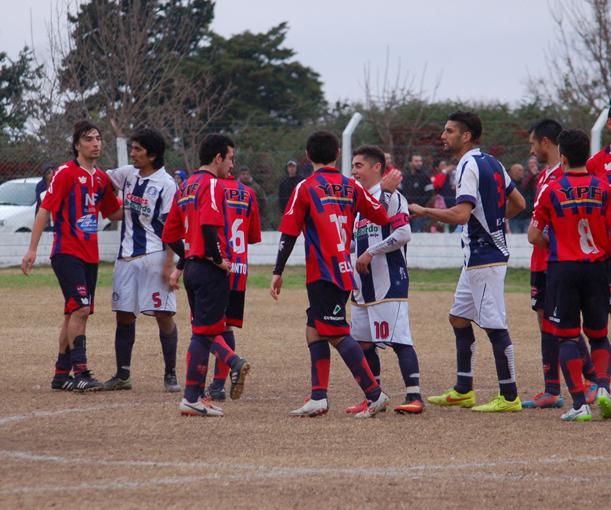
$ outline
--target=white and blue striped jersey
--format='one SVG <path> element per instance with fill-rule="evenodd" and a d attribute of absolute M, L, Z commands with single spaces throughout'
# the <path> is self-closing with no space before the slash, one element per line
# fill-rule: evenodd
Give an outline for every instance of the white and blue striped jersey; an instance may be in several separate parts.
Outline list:
<path fill-rule="evenodd" d="M 461 242 L 465 259 L 464 264 L 467 269 L 498 265 L 506 265 L 509 257 L 505 236 L 506 197 L 513 191 L 515 187 L 502 164 L 492 156 L 482 152 L 478 149 L 474 149 L 464 154 L 457 167 L 456 203 L 469 202 L 474 205 L 469 219 L 463 230 Z"/>
<path fill-rule="evenodd" d="M 166 171 L 164 166 L 148 177 L 142 179 L 139 169 L 130 165 L 106 172 L 116 190 L 122 190 L 124 215 L 121 232 L 121 242 L 117 259 L 128 259 L 164 250 L 164 244 L 161 240 L 164 224 L 172 204 L 177 187 L 175 180 Z"/>
<path fill-rule="evenodd" d="M 359 214 L 355 217 L 354 231 L 355 249 L 357 258 L 369 249 L 370 254 L 374 255 L 369 267 L 369 274 L 361 274 L 354 270 L 354 276 L 357 287 L 352 293 L 352 304 L 367 306 L 390 300 L 407 300 L 408 296 L 409 279 L 406 261 L 406 244 L 411 237 L 411 229 L 407 219 L 409 214 L 407 201 L 399 192 L 394 192 L 391 197 L 388 209 L 388 215 L 391 220 L 386 226 L 382 227 L 370 222 Z M 380 184 L 376 184 L 368 191 L 379 201 L 381 194 Z M 404 218 L 405 224 L 395 229 L 393 219 L 399 215 Z"/>

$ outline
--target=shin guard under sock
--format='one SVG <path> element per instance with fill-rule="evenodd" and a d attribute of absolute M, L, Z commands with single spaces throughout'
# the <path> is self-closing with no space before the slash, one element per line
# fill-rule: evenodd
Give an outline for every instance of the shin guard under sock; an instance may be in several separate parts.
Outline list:
<path fill-rule="evenodd" d="M 211 389 L 219 390 L 223 388 L 230 371 L 229 366 L 217 358 L 215 361 L 214 378 L 210 388 Z M 235 351 L 235 338 L 233 330 L 229 331 L 226 331 L 221 335 L 230 349 Z"/>
<path fill-rule="evenodd" d="M 514 351 L 509 334 L 507 330 L 494 330 L 488 334 L 492 344 L 500 390 L 500 394 L 508 401 L 514 401 L 517 397 L 517 388 L 515 376 L 515 372 Z"/>
<path fill-rule="evenodd" d="M 310 353 L 311 363 L 311 386 L 312 384 L 311 397 L 312 400 L 319 400 L 327 398 L 327 394 L 330 370 L 330 348 L 327 340 L 321 340 L 308 345 Z"/>
<path fill-rule="evenodd" d="M 400 368 L 405 385 L 407 394 L 413 396 L 422 401 L 419 385 L 419 365 L 417 355 L 413 346 L 401 344 L 392 344 L 392 347 L 398 358 Z"/>
<path fill-rule="evenodd" d="M 176 367 L 177 348 L 178 334 L 177 327 L 175 324 L 173 331 L 168 334 L 159 329 L 159 334 L 165 365 L 165 373 L 174 371 Z"/>
<path fill-rule="evenodd" d="M 595 367 L 597 377 L 596 381 L 599 386 L 609 391 L 611 371 L 610 359 L 611 357 L 611 345 L 608 338 L 606 336 L 601 338 L 589 338 L 591 349 L 591 355 L 592 361 Z"/>
<path fill-rule="evenodd" d="M 59 352 L 57 361 L 55 367 L 56 368 L 55 373 L 58 374 L 69 374 L 72 368 L 71 357 L 69 348 L 67 348 L 65 353 Z"/>
<path fill-rule="evenodd" d="M 474 364 L 474 359 L 476 343 L 472 326 L 470 325 L 463 328 L 454 328 L 456 340 L 457 358 L 457 383 L 454 389 L 459 393 L 465 394 L 473 390 Z"/>
<path fill-rule="evenodd" d="M 82 372 L 88 369 L 87 365 L 86 346 L 86 335 L 77 335 L 74 340 L 74 347 L 70 351 L 71 360 L 72 368 L 75 378 Z"/>
<path fill-rule="evenodd" d="M 365 394 L 366 398 L 371 401 L 376 401 L 380 397 L 381 389 L 379 385 L 376 381 L 366 360 L 362 349 L 356 340 L 348 334 L 337 346 L 336 349 L 352 373 L 355 379 Z"/>
<path fill-rule="evenodd" d="M 560 358 L 560 362 L 563 374 L 570 393 L 573 399 L 573 408 L 578 409 L 586 403 L 582 375 L 582 362 L 577 342 L 571 339 L 560 339 L 559 348 Z"/>
<path fill-rule="evenodd" d="M 371 346 L 363 349 L 363 352 L 366 360 L 377 383 L 380 384 L 381 365 L 379 355 L 377 348 L 375 344 Z"/>
<path fill-rule="evenodd" d="M 191 341 L 187 353 L 187 365 L 185 389 L 183 397 L 192 403 L 196 402 L 201 395 L 202 390 L 205 386 L 205 381 L 210 351 L 210 342 L 205 336 L 193 333 Z"/>
<path fill-rule="evenodd" d="M 127 380 L 130 376 L 132 350 L 135 342 L 135 331 L 136 325 L 135 321 L 130 324 L 117 324 L 115 336 L 115 348 L 117 371 L 117 376 L 123 380 Z"/>
<path fill-rule="evenodd" d="M 560 395 L 560 376 L 558 339 L 552 333 L 541 331 L 541 343 L 542 359 L 545 388 L 545 392 L 556 396 Z"/>

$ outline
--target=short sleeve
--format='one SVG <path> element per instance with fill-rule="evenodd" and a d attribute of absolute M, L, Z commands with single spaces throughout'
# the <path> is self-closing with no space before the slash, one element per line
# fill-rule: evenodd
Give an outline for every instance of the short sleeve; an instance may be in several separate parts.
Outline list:
<path fill-rule="evenodd" d="M 111 214 L 118 210 L 121 206 L 117 198 L 114 194 L 114 191 L 109 179 L 106 175 L 102 173 L 105 178 L 105 189 L 104 196 L 101 202 L 100 207 L 100 211 L 103 217 L 106 218 Z"/>
<path fill-rule="evenodd" d="M 302 231 L 305 220 L 305 216 L 307 212 L 309 203 L 307 193 L 308 195 L 308 188 L 303 184 L 307 181 L 303 180 L 297 185 L 293 191 L 290 198 L 280 226 L 279 231 L 285 234 L 297 237 Z"/>
<path fill-rule="evenodd" d="M 225 226 L 225 221 L 224 208 L 225 190 L 221 182 L 217 179 L 211 179 L 209 184 L 199 196 L 198 210 L 199 210 L 200 225 L 204 225 Z"/>
<path fill-rule="evenodd" d="M 119 168 L 107 171 L 106 174 L 115 190 L 123 190 L 128 174 L 130 174 L 135 167 L 128 165 Z"/>
<path fill-rule="evenodd" d="M 162 235 L 162 242 L 171 243 L 183 239 L 185 235 L 184 230 L 184 226 L 181 218 L 176 200 L 171 200 L 171 206 L 164 227 Z"/>
<path fill-rule="evenodd" d="M 476 206 L 479 183 L 478 169 L 476 163 L 470 158 L 465 164 L 459 178 L 456 190 L 456 203 L 469 202 Z"/>
<path fill-rule="evenodd" d="M 177 191 L 178 187 L 176 182 L 173 178 L 171 183 L 168 179 L 166 183 L 165 183 L 162 194 L 161 219 L 163 222 L 166 219 L 171 209 L 172 205 L 174 201 L 174 197 Z"/>
<path fill-rule="evenodd" d="M 56 212 L 60 209 L 61 204 L 71 191 L 74 183 L 73 177 L 68 165 L 67 164 L 59 167 L 54 173 L 49 187 L 41 204 L 41 208 Z"/>
<path fill-rule="evenodd" d="M 543 231 L 550 221 L 550 210 L 551 202 L 550 198 L 551 188 L 549 184 L 543 185 L 535 202 L 533 216 L 531 221 L 531 225 L 539 230 Z"/>

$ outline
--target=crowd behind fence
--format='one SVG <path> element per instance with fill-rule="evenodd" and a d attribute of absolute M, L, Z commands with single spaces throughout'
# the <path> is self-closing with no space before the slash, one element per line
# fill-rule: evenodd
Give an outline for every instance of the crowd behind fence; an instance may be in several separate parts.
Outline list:
<path fill-rule="evenodd" d="M 14 188 L 7 190 L 7 181 L 28 178 L 42 180 L 43 167 L 47 164 L 56 166 L 71 158 L 71 154 L 66 151 L 56 154 L 50 154 L 38 146 L 26 147 L 5 147 L 0 149 L 0 233 L 32 230 L 25 225 L 33 224 L 36 207 L 36 198 L 30 181 L 27 194 L 23 196 Z M 434 207 L 453 206 L 452 197 L 454 192 L 453 169 L 456 163 L 451 154 L 443 153 L 439 145 L 412 147 L 397 146 L 382 148 L 391 154 L 393 165 L 402 171 L 404 176 L 403 193 L 411 201 L 419 202 Z M 297 145 L 294 150 L 258 151 L 251 148 L 241 148 L 238 141 L 233 174 L 237 176 L 242 168 L 247 167 L 250 171 L 250 186 L 256 188 L 264 230 L 277 230 L 283 213 L 283 200 L 279 193 L 280 184 L 288 177 L 287 163 L 293 160 L 296 164 L 299 176 L 306 177 L 311 173 L 311 166 L 306 159 L 303 147 Z M 509 171 L 513 165 L 521 165 L 525 171 L 523 179 L 516 179 L 519 189 L 522 181 L 531 186 L 533 180 L 528 166 L 529 154 L 529 144 L 510 146 L 481 146 L 482 150 L 491 153 L 501 161 Z M 178 152 L 170 150 L 166 154 L 166 170 L 173 175 L 176 170 L 184 170 L 190 175 L 194 169 L 186 169 Z M 106 144 L 104 151 L 108 154 L 100 160 L 102 171 L 110 168 L 116 157 L 114 145 Z M 424 224 L 414 226 L 416 231 L 433 232 L 451 231 L 448 227 L 427 220 Z M 411 185 L 411 190 L 407 189 L 415 178 L 411 163 L 414 155 L 422 157 L 422 168 L 418 169 L 418 177 L 421 181 L 420 187 Z M 524 189 L 528 205 L 532 207 L 534 188 Z M 6 214 L 21 217 L 24 221 L 10 221 L 5 218 Z M 515 232 L 519 230 L 513 221 L 509 228 Z M 527 220 L 531 212 L 527 210 L 522 220 Z M 445 172 L 446 179 L 442 179 L 439 172 Z M 440 186 L 434 185 L 433 180 L 438 184 L 441 180 L 445 180 Z M 540 171 L 540 165 L 536 165 L 536 172 Z"/>

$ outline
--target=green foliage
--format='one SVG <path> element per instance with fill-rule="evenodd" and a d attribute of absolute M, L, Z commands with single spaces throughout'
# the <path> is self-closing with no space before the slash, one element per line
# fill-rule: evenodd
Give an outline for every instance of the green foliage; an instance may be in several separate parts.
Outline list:
<path fill-rule="evenodd" d="M 27 121 L 34 112 L 34 105 L 30 95 L 36 88 L 41 72 L 41 67 L 35 66 L 33 52 L 27 46 L 20 52 L 18 60 L 12 61 L 5 52 L 0 54 L 0 135 L 12 139 L 21 137 Z"/>
<path fill-rule="evenodd" d="M 326 106 L 318 73 L 294 60 L 295 52 L 283 46 L 289 26 L 284 22 L 263 33 L 256 34 L 246 31 L 226 39 L 216 34 L 212 33 L 210 45 L 200 49 L 197 63 L 203 67 L 208 66 L 215 88 L 229 90 L 230 105 L 223 120 L 226 128 L 227 123 L 248 121 L 255 123 L 268 122 L 272 125 L 298 125 L 306 121 L 317 118 L 323 114 Z"/>

